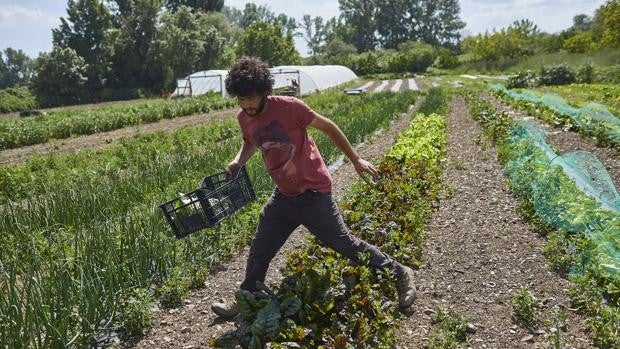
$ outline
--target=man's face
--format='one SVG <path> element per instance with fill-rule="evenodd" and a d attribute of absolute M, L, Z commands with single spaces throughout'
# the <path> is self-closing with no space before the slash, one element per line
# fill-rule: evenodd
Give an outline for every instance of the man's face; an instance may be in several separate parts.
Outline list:
<path fill-rule="evenodd" d="M 243 111 L 250 116 L 255 116 L 259 114 L 264 110 L 267 99 L 266 94 L 254 94 L 249 96 L 238 96 L 237 99 L 238 102 Z"/>

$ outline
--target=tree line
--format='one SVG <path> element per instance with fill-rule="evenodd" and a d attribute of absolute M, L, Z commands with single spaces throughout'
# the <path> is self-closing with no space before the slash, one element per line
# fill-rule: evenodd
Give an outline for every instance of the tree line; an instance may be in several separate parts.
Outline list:
<path fill-rule="evenodd" d="M 458 18 L 459 8 L 457 0 L 393 0 L 388 2 L 404 10 L 396 17 L 392 8 L 377 0 L 338 0 L 342 15 L 328 19 L 306 15 L 301 22 L 284 14 L 276 14 L 267 7 L 248 3 L 242 10 L 226 6 L 223 0 L 68 0 L 66 13 L 58 27 L 53 29 L 53 49 L 32 60 L 21 51 L 7 48 L 0 58 L 0 88 L 27 84 L 43 106 L 137 97 L 142 93 L 158 93 L 173 89 L 178 78 L 200 70 L 227 68 L 235 58 L 244 55 L 258 55 L 272 65 L 297 64 L 304 62 L 294 44 L 294 37 L 299 36 L 306 40 L 315 64 L 341 56 L 365 52 L 380 48 L 397 48 L 399 44 L 411 41 L 422 41 L 432 44 L 457 45 L 459 31 L 465 24 Z"/>
<path fill-rule="evenodd" d="M 533 54 L 542 50 L 566 50 L 570 52 L 580 52 L 608 46 L 620 47 L 620 0 L 610 0 L 598 9 L 593 17 L 576 15 L 573 26 L 557 34 L 542 33 L 531 20 L 517 21 L 508 27 L 462 39 L 461 33 L 466 24 L 461 20 L 458 0 L 339 0 L 340 16 L 327 19 L 319 16 L 304 15 L 301 21 L 272 11 L 269 7 L 248 3 L 241 9 L 226 6 L 223 0 L 68 0 L 66 13 L 58 27 L 53 29 L 53 49 L 32 59 L 19 50 L 7 48 L 0 54 L 0 89 L 15 86 L 24 86 L 35 95 L 39 105 L 48 106 L 132 98 L 169 92 L 175 88 L 176 79 L 200 70 L 225 69 L 240 55 L 253 55 L 261 57 L 271 65 L 296 64 L 344 64 L 359 74 L 410 72 L 423 71 L 432 64 L 440 68 L 451 68 L 459 64 L 458 56 L 475 61 L 492 61 Z M 294 37 L 301 37 L 307 44 L 309 57 L 303 59 L 294 44 Z"/>

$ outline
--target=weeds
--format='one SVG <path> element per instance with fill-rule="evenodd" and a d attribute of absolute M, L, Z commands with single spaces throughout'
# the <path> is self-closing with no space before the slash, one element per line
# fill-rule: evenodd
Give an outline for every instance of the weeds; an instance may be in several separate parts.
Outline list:
<path fill-rule="evenodd" d="M 465 341 L 469 322 L 467 318 L 461 315 L 448 313 L 444 307 L 437 307 L 435 314 L 432 320 L 433 323 L 433 327 L 429 336 L 428 348 L 435 349 L 440 349 L 457 348 L 459 344 Z"/>
<path fill-rule="evenodd" d="M 460 171 L 465 169 L 465 168 L 464 164 L 460 161 L 458 160 L 454 160 L 452 163 L 453 168 Z"/>
<path fill-rule="evenodd" d="M 121 314 L 121 327 L 124 333 L 129 336 L 140 335 L 146 334 L 153 324 L 153 313 L 152 309 L 154 301 L 147 289 L 139 288 L 129 292 L 127 297 L 122 301 Z"/>
<path fill-rule="evenodd" d="M 555 349 L 559 349 L 567 347 L 568 341 L 564 334 L 566 331 L 566 325 L 568 314 L 562 309 L 555 307 L 550 315 L 550 319 L 546 321 L 550 327 L 549 331 L 550 333 L 548 337 L 549 344 L 549 348 Z"/>

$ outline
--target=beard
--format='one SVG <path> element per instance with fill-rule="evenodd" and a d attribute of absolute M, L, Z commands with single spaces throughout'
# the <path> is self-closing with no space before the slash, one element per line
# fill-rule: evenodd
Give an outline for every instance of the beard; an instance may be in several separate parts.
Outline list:
<path fill-rule="evenodd" d="M 244 112 L 250 116 L 255 116 L 263 112 L 265 108 L 267 100 L 267 95 L 264 95 L 261 99 L 261 100 L 257 108 L 249 108 L 243 109 Z"/>

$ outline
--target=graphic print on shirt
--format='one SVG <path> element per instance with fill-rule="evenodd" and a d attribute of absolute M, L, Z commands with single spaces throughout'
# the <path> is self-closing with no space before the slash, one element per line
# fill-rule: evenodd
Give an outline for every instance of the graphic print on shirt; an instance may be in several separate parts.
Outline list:
<path fill-rule="evenodd" d="M 295 154 L 295 147 L 288 136 L 284 131 L 281 124 L 275 120 L 264 127 L 257 128 L 252 135 L 252 141 L 262 152 L 266 168 L 272 173 L 275 171 L 288 177 L 294 177 L 297 172 L 296 168 L 292 161 L 292 159 Z"/>

